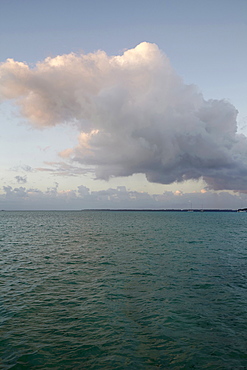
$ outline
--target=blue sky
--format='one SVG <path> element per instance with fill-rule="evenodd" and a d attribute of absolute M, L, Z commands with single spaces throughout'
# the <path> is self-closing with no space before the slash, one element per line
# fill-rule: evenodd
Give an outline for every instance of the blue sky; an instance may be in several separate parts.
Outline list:
<path fill-rule="evenodd" d="M 245 203 L 245 137 L 247 133 L 246 78 L 247 52 L 246 48 L 247 20 L 247 2 L 243 0 L 200 0 L 108 1 L 59 0 L 43 1 L 10 0 L 1 2 L 0 29 L 0 61 L 4 64 L 7 58 L 11 58 L 18 62 L 25 62 L 32 71 L 37 62 L 43 63 L 46 57 L 53 58 L 67 54 L 84 55 L 102 50 L 109 57 L 120 55 L 143 42 L 148 43 L 143 52 L 151 53 L 153 44 L 158 45 L 154 59 L 147 63 L 155 63 L 160 57 L 160 53 L 164 53 L 173 69 L 186 85 L 197 85 L 194 95 L 202 93 L 206 101 L 224 99 L 238 110 L 238 133 L 244 134 L 244 138 L 230 136 L 232 142 L 239 141 L 230 154 L 224 149 L 226 171 L 217 180 L 216 171 L 202 169 L 203 181 L 199 176 L 199 166 L 188 168 L 183 181 L 174 166 L 170 181 L 166 172 L 167 164 L 162 166 L 149 158 L 136 161 L 137 151 L 133 152 L 133 162 L 137 165 L 130 170 L 132 159 L 125 151 L 121 154 L 126 160 L 123 165 L 119 154 L 120 169 L 113 169 L 113 159 L 118 151 L 117 140 L 111 148 L 111 153 L 102 152 L 109 161 L 109 166 L 104 171 L 98 157 L 94 159 L 101 175 L 95 181 L 95 168 L 92 164 L 92 159 L 85 161 L 78 147 L 78 135 L 85 131 L 80 122 L 76 125 L 63 122 L 45 127 L 33 123 L 30 115 L 21 113 L 19 101 L 2 96 L 0 123 L 1 127 L 0 142 L 1 153 L 0 166 L 0 207 L 6 209 L 26 209 L 57 208 L 61 209 L 142 207 L 159 208 L 174 207 L 185 208 L 192 200 L 195 206 L 240 207 Z M 58 155 L 66 149 L 77 147 L 73 159 Z M 150 143 L 154 140 L 151 126 L 142 136 Z M 162 152 L 166 159 L 173 151 L 167 147 Z M 218 131 L 226 132 L 227 123 L 221 122 Z M 217 150 L 212 148 L 207 140 L 208 150 L 217 155 Z M 183 160 L 177 167 L 188 166 L 188 161 Z M 118 89 L 123 78 L 119 69 Z M 231 109 L 220 104 L 219 111 Z M 167 132 L 159 127 L 165 140 Z M 219 155 L 215 160 L 215 167 L 219 164 Z M 107 105 L 109 110 L 115 100 Z M 133 121 L 132 139 L 136 117 Z M 158 168 L 155 174 L 151 167 Z M 138 117 L 142 113 L 139 106 Z M 162 85 L 159 91 L 163 94 Z"/>

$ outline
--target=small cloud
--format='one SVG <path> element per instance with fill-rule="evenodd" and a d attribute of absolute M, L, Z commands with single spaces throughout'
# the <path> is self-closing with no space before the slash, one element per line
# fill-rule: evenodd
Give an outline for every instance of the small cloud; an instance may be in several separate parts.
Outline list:
<path fill-rule="evenodd" d="M 54 175 L 63 176 L 76 176 L 83 175 L 90 172 L 94 172 L 91 168 L 87 168 L 78 166 L 71 165 L 67 163 L 63 162 L 44 162 L 45 164 L 49 166 L 50 167 L 42 167 L 36 168 L 37 171 L 46 172 L 50 172 L 54 174 Z"/>
<path fill-rule="evenodd" d="M 65 158 L 69 158 L 73 151 L 73 149 L 67 148 L 69 149 L 65 149 L 65 150 L 60 152 L 59 155 L 60 157 Z"/>
<path fill-rule="evenodd" d="M 40 151 L 45 152 L 49 149 L 50 149 L 50 146 L 47 146 L 43 148 L 43 147 L 38 146 L 38 147 Z"/>
<path fill-rule="evenodd" d="M 21 176 L 17 175 L 19 176 L 15 176 L 15 178 L 19 184 L 23 184 L 27 182 L 27 177 L 25 176 Z"/>
<path fill-rule="evenodd" d="M 125 192 L 127 191 L 125 186 L 118 186 L 117 189 L 119 192 L 127 193 Z"/>
<path fill-rule="evenodd" d="M 18 172 L 20 171 L 29 172 L 33 172 L 33 168 L 31 166 L 27 165 L 19 165 L 21 166 L 17 166 L 10 168 L 10 171 Z"/>
<path fill-rule="evenodd" d="M 78 192 L 80 197 L 82 197 L 89 196 L 90 192 L 90 189 L 84 186 L 85 185 L 82 185 L 78 186 Z"/>
<path fill-rule="evenodd" d="M 178 190 L 174 192 L 174 195 L 177 196 L 182 196 L 183 194 L 183 192 L 179 190 Z"/>
<path fill-rule="evenodd" d="M 22 167 L 21 165 L 21 169 L 26 172 L 32 172 L 33 170 L 31 166 L 27 165 L 23 165 Z"/>

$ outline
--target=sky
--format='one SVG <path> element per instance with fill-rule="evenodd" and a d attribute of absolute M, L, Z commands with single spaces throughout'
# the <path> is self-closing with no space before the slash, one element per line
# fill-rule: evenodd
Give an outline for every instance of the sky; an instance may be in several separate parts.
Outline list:
<path fill-rule="evenodd" d="M 247 80 L 246 76 L 247 56 L 246 40 L 247 30 L 247 0 L 103 0 L 0 0 L 0 174 L 0 208 L 5 210 L 131 208 L 141 209 L 186 208 L 247 208 Z"/>

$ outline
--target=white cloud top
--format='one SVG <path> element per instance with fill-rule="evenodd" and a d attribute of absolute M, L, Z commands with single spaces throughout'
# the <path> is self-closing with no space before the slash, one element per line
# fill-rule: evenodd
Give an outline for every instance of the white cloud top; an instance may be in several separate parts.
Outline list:
<path fill-rule="evenodd" d="M 168 59 L 156 45 L 145 42 L 119 56 L 108 56 L 102 51 L 85 55 L 68 54 L 46 59 L 32 68 L 24 63 L 16 62 L 10 59 L 0 65 L 0 99 L 13 99 L 20 107 L 21 113 L 34 127 L 44 127 L 62 124 L 76 125 L 80 133 L 77 148 L 65 148 L 61 155 L 87 165 L 95 165 L 96 178 L 105 179 L 114 176 L 127 176 L 137 173 L 144 173 L 149 181 L 165 184 L 187 180 L 203 178 L 212 190 L 229 189 L 240 191 L 247 191 L 247 141 L 245 136 L 237 133 L 237 125 L 236 121 L 237 109 L 225 100 L 213 100 L 205 101 L 202 95 L 195 86 L 184 84 L 171 67 Z"/>

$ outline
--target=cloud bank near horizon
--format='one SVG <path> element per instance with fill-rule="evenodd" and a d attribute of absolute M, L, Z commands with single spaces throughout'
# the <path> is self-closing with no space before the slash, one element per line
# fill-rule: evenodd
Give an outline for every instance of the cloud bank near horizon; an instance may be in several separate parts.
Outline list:
<path fill-rule="evenodd" d="M 109 56 L 102 51 L 85 55 L 68 54 L 46 59 L 31 69 L 27 64 L 10 59 L 0 65 L 0 98 L 12 100 L 20 107 L 20 112 L 34 127 L 41 128 L 66 124 L 76 126 L 79 132 L 78 145 L 74 148 L 66 148 L 60 155 L 64 158 L 95 167 L 96 178 L 105 180 L 115 176 L 129 176 L 136 173 L 144 173 L 150 182 L 165 184 L 203 178 L 206 182 L 209 189 L 222 190 L 247 191 L 247 137 L 237 132 L 237 109 L 225 100 L 205 100 L 195 85 L 186 85 L 172 68 L 168 59 L 155 44 L 144 42 L 132 49 L 126 50 L 123 55 Z"/>
<path fill-rule="evenodd" d="M 13 187 L 9 185 L 3 187 L 4 194 L 0 194 L 0 209 L 7 210 L 70 210 L 93 209 L 185 209 L 192 208 L 199 209 L 203 208 L 226 209 L 235 209 L 243 207 L 243 203 L 246 203 L 247 194 L 238 195 L 223 191 L 215 193 L 211 191 L 201 190 L 200 192 L 184 193 L 178 190 L 172 192 L 167 190 L 162 194 L 150 194 L 146 192 L 141 192 L 128 190 L 125 186 L 119 186 L 116 188 L 111 188 L 104 190 L 92 191 L 82 184 L 75 189 L 65 190 L 59 190 L 59 184 L 55 183 L 53 187 L 47 188 L 45 192 L 34 188 L 27 188 L 23 186 Z"/>

